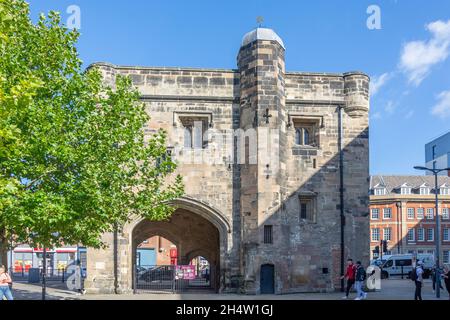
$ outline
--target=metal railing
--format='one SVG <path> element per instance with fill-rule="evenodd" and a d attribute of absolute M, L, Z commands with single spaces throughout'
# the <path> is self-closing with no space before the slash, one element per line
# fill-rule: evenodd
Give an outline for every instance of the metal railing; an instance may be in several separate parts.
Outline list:
<path fill-rule="evenodd" d="M 69 268 L 60 268 L 46 267 L 46 281 L 55 281 L 66 282 L 69 277 L 74 273 L 74 270 L 70 271 L 66 270 Z M 37 269 L 35 268 L 22 268 L 20 272 L 15 271 L 11 272 L 11 276 L 14 281 L 27 281 L 29 276 L 29 269 Z M 40 281 L 42 281 L 43 271 L 43 267 L 39 267 L 39 273 Z"/>
<path fill-rule="evenodd" d="M 134 292 L 137 293 L 143 292 L 156 293 L 164 292 L 169 293 L 184 292 L 195 289 L 200 290 L 205 289 L 209 290 L 213 289 L 210 274 L 210 272 L 196 275 L 195 278 L 191 278 L 187 279 L 183 277 L 182 272 L 180 276 L 180 266 L 172 265 L 154 265 L 150 266 L 136 266 L 134 273 Z"/>

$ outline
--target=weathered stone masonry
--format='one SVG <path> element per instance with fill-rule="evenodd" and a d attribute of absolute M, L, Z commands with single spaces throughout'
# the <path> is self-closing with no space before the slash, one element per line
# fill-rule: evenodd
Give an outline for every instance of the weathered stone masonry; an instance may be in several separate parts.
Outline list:
<path fill-rule="evenodd" d="M 217 233 L 208 225 L 204 235 L 205 248 L 195 248 L 200 231 L 193 234 L 175 235 L 168 221 L 167 237 L 186 243 L 187 252 L 180 251 L 180 261 L 187 261 L 191 252 L 203 252 L 210 255 L 217 265 L 218 290 L 256 294 L 260 292 L 260 272 L 262 264 L 273 264 L 275 271 L 275 293 L 335 290 L 339 286 L 340 258 L 340 233 L 338 129 L 338 108 L 343 107 L 344 176 L 345 240 L 345 256 L 368 262 L 369 246 L 368 194 L 369 182 L 368 134 L 369 78 L 361 72 L 338 74 L 285 72 L 285 49 L 282 41 L 272 30 L 258 28 L 245 36 L 237 58 L 238 70 L 114 66 L 106 63 L 97 63 L 107 81 L 112 82 L 117 74 L 129 75 L 141 94 L 141 98 L 147 105 L 151 120 L 146 129 L 150 132 L 163 127 L 168 133 L 170 147 L 184 146 L 182 139 L 173 131 L 183 125 L 184 117 L 207 117 L 210 126 L 218 130 L 271 128 L 278 142 L 276 153 L 278 168 L 272 168 L 262 161 L 262 150 L 268 146 L 259 138 L 256 143 L 256 164 L 230 164 L 227 158 L 223 163 L 209 164 L 179 164 L 178 172 L 184 177 L 186 196 L 175 203 L 181 208 L 179 214 L 191 212 L 208 221 L 216 228 Z M 119 237 L 119 288 L 122 293 L 132 289 L 132 273 L 136 241 L 144 236 L 138 232 L 156 233 L 162 228 L 154 223 L 137 220 L 124 227 Z M 88 250 L 88 276 L 86 286 L 90 292 L 113 292 L 114 284 L 112 235 L 106 234 L 103 239 L 111 245 L 105 250 Z M 302 145 L 296 143 L 296 127 L 307 125 L 314 144 Z M 301 219 L 301 199 L 307 199 L 312 219 Z M 264 243 L 264 225 L 272 225 L 273 243 Z M 200 157 L 211 151 L 215 144 L 211 141 L 206 148 L 200 150 Z M 213 256 L 215 246 L 208 237 L 217 238 L 217 257 Z"/>

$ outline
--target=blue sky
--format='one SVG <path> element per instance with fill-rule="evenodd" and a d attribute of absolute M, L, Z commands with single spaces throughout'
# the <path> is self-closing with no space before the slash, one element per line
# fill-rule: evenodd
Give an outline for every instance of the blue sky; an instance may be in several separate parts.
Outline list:
<path fill-rule="evenodd" d="M 370 115 L 370 174 L 420 174 L 411 169 L 415 165 L 424 163 L 424 145 L 433 138 L 450 130 L 450 0 L 347 0 L 277 1 L 261 0 L 221 1 L 203 0 L 199 1 L 141 0 L 117 1 L 95 0 L 30 0 L 33 20 L 37 18 L 38 13 L 54 9 L 61 12 L 63 23 L 71 16 L 66 10 L 71 4 L 80 7 L 81 36 L 78 47 L 85 66 L 97 61 L 128 65 L 236 68 L 236 57 L 242 36 L 256 26 L 256 16 L 264 16 L 263 25 L 275 30 L 284 41 L 286 48 L 286 70 L 293 71 L 344 72 L 354 70 L 360 70 L 370 75 L 374 84 Z M 366 12 L 369 5 L 378 5 L 381 15 L 381 29 L 370 30 L 365 23 L 370 15 Z"/>

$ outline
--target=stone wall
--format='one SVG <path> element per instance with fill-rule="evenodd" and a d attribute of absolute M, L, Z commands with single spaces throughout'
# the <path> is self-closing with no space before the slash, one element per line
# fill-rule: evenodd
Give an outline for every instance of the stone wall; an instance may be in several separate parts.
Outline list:
<path fill-rule="evenodd" d="M 175 151 L 175 159 L 180 161 L 177 172 L 183 176 L 187 198 L 196 199 L 191 208 L 195 213 L 198 205 L 207 207 L 206 219 L 224 219 L 228 232 L 220 232 L 220 286 L 222 291 L 238 291 L 251 294 L 260 293 L 260 266 L 269 262 L 275 266 L 275 293 L 314 291 L 330 291 L 338 288 L 340 267 L 340 233 L 339 110 L 342 111 L 345 228 L 345 258 L 350 257 L 368 263 L 369 247 L 368 194 L 369 185 L 368 159 L 368 77 L 361 73 L 330 74 L 299 72 L 285 72 L 284 47 L 278 41 L 258 40 L 241 47 L 238 57 L 238 70 L 140 67 L 121 67 L 103 63 L 95 64 L 102 72 L 106 82 L 112 83 L 116 74 L 128 75 L 140 92 L 151 118 L 146 129 L 148 134 L 159 128 L 167 131 L 169 148 Z M 110 248 L 102 251 L 88 249 L 88 276 L 87 287 L 93 292 L 111 292 L 111 270 L 112 252 Z M 205 148 L 195 149 L 183 148 L 183 117 L 207 119 L 208 129 L 217 133 L 229 133 L 223 141 L 210 137 Z M 136 222 L 125 227 L 120 237 L 120 267 L 122 292 L 131 289 L 133 232 Z M 237 147 L 233 134 L 236 129 L 258 131 L 257 139 L 239 146 L 248 151 L 255 147 L 256 154 L 244 159 L 246 163 L 235 163 Z M 297 121 L 309 121 L 314 128 L 315 146 L 300 146 L 295 143 Z M 306 195 L 314 199 L 314 217 L 312 221 L 300 218 L 300 197 Z M 264 243 L 264 225 L 273 226 L 273 243 Z M 271 129 L 271 142 L 266 141 L 258 132 Z M 103 269 L 95 261 L 111 258 Z M 203 161 L 217 155 L 213 163 Z M 105 235 L 106 241 L 111 244 L 111 236 Z M 273 153 L 273 157 L 264 157 L 268 151 Z"/>

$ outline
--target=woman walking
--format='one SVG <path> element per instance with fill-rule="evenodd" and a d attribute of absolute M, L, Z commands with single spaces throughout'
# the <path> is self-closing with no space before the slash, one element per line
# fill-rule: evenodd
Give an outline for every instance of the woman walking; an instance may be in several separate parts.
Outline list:
<path fill-rule="evenodd" d="M 449 294 L 449 301 L 450 299 L 450 269 L 448 265 L 445 265 L 444 267 L 444 271 L 443 275 L 444 281 L 447 291 Z"/>
<path fill-rule="evenodd" d="M 3 300 L 3 297 L 6 297 L 7 300 L 13 300 L 12 292 L 11 291 L 10 286 L 12 283 L 11 277 L 9 275 L 6 271 L 5 267 L 2 264 L 0 267 L 0 296 L 1 294 L 0 300 Z"/>

